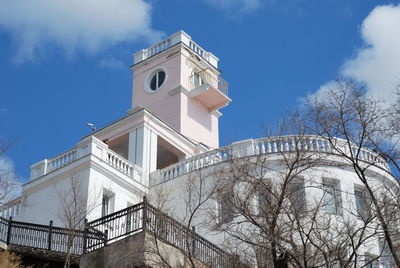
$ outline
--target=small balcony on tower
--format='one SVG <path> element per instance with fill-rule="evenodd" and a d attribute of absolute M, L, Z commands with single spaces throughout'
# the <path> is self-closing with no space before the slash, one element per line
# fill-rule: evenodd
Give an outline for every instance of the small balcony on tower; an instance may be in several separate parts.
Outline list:
<path fill-rule="evenodd" d="M 216 75 L 208 69 L 206 69 L 199 71 L 194 71 L 189 78 L 189 83 L 188 88 L 190 97 L 198 101 L 208 108 L 209 111 L 212 112 L 228 105 L 231 100 L 228 96 L 228 83 L 223 79 L 219 76 Z"/>

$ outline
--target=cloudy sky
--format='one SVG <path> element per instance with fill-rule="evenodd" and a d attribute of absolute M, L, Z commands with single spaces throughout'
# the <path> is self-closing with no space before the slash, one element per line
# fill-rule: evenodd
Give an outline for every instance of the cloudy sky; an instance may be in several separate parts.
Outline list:
<path fill-rule="evenodd" d="M 224 79 L 229 82 L 229 94 L 233 101 L 228 107 L 221 110 L 224 114 L 220 121 L 220 143 L 261 136 L 263 122 L 274 123 L 284 111 L 297 106 L 302 98 L 316 94 L 340 74 L 363 81 L 368 85 L 370 94 L 381 99 L 391 99 L 396 84 L 400 82 L 400 1 L 346 0 L 161 0 L 0 0 L 0 137 L 10 141 L 17 140 L 16 144 L 0 161 L 0 165 L 11 168 L 24 180 L 28 179 L 30 165 L 45 158 L 50 158 L 74 146 L 82 137 L 91 131 L 84 123 L 91 122 L 100 127 L 124 115 L 130 107 L 132 75 L 129 69 L 133 53 L 152 44 L 181 29 L 185 30 L 199 44 L 219 57 Z"/>

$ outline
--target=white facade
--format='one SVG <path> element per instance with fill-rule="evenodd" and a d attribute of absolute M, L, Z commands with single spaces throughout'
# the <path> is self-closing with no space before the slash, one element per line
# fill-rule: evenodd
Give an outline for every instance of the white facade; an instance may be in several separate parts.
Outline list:
<path fill-rule="evenodd" d="M 277 167 L 282 153 L 294 151 L 294 137 L 281 137 L 242 141 L 223 148 L 219 148 L 218 135 L 218 120 L 222 114 L 218 111 L 231 101 L 227 94 L 227 85 L 220 77 L 217 57 L 201 48 L 185 32 L 181 31 L 163 41 L 134 55 L 134 64 L 132 68 L 134 75 L 132 109 L 128 111 L 128 115 L 83 138 L 75 147 L 55 157 L 43 160 L 31 166 L 31 180 L 23 186 L 22 196 L 11 205 L 2 215 L 17 220 L 47 225 L 51 219 L 56 226 L 63 226 L 63 219 L 59 212 L 63 210 L 63 204 L 59 198 L 71 194 L 72 181 L 79 181 L 79 195 L 87 209 L 87 217 L 89 221 L 139 202 L 145 194 L 149 196 L 152 203 L 161 199 L 160 194 L 166 194 L 173 217 L 184 218 L 186 209 L 187 187 L 191 179 L 203 176 L 211 185 L 217 171 L 226 169 L 233 156 L 238 159 L 250 156 L 257 158 L 262 157 Z M 327 208 L 333 217 L 354 217 L 354 224 L 358 224 L 356 218 L 347 211 L 357 210 L 355 194 L 363 188 L 355 172 L 340 165 L 319 165 L 302 174 L 301 178 L 307 186 L 305 192 L 307 206 L 324 195 L 323 187 L 337 187 L 344 210 L 339 212 L 333 207 Z M 343 158 L 333 155 L 330 146 L 324 139 L 313 136 L 305 136 L 301 142 L 307 152 L 325 155 L 326 161 L 332 163 L 343 163 Z M 374 164 L 370 174 L 379 183 L 384 179 L 392 180 L 387 163 L 373 152 L 363 149 L 362 160 Z M 204 209 L 195 220 L 195 225 L 201 223 L 208 216 L 204 211 L 219 210 L 218 197 L 212 197 L 203 205 Z M 203 225 L 196 229 L 209 240 L 218 244 L 224 235 L 213 231 Z M 372 255 L 379 255 L 379 242 L 377 237 L 372 237 L 361 250 Z M 267 179 L 273 179 L 274 173 L 270 172 Z"/>

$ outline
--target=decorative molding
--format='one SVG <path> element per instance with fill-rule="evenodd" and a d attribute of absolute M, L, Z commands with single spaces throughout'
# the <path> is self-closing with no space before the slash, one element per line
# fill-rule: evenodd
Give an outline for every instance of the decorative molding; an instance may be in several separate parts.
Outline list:
<path fill-rule="evenodd" d="M 183 86 L 179 86 L 169 91 L 168 94 L 171 96 L 175 95 L 179 93 L 182 93 L 188 96 L 190 95 L 190 91 L 184 87 Z"/>

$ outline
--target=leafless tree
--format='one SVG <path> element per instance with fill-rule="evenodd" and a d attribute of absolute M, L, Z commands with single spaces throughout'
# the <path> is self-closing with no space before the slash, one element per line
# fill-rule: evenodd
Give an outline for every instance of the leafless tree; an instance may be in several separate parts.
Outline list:
<path fill-rule="evenodd" d="M 328 171 L 323 168 L 327 165 L 326 153 L 309 148 L 314 143 L 315 136 L 306 135 L 303 120 L 299 115 L 294 114 L 282 121 L 276 132 L 277 136 L 267 139 L 270 144 L 262 143 L 257 144 L 246 142 L 222 149 L 216 155 L 227 155 L 224 160 L 191 173 L 182 179 L 185 190 L 181 195 L 179 191 L 165 195 L 171 200 L 159 202 L 164 206 L 169 207 L 173 204 L 182 204 L 173 215 L 180 215 L 179 219 L 189 227 L 195 226 L 203 231 L 210 231 L 223 240 L 223 248 L 240 259 L 239 265 L 258 265 L 258 267 L 284 267 L 290 265 L 297 267 L 319 267 L 338 264 L 342 267 L 354 267 L 360 263 L 359 248 L 377 235 L 377 229 L 373 223 L 374 218 L 372 214 L 365 215 L 358 225 L 353 224 L 356 216 L 353 209 L 349 209 L 341 204 L 335 204 L 336 209 L 346 212 L 346 216 L 334 220 L 325 212 L 327 204 L 324 190 L 318 178 Z M 185 253 L 190 267 L 196 267 L 195 255 Z M 311 190 L 318 190 L 321 194 L 310 200 L 305 194 Z M 168 258 L 162 258 L 168 268 Z M 283 136 L 290 133 L 295 135 Z M 274 148 L 266 149 L 269 145 Z M 269 154 L 264 150 L 270 150 Z"/>
<path fill-rule="evenodd" d="M 6 165 L 1 165 L 1 160 L 4 160 L 6 152 L 15 144 L 15 141 L 11 142 L 6 142 L 5 139 L 0 139 L 0 206 L 5 204 L 12 200 L 20 187 L 20 184 L 15 176 L 14 171 L 10 170 L 10 166 Z"/>
<path fill-rule="evenodd" d="M 347 161 L 347 166 L 351 168 L 358 177 L 360 182 L 365 188 L 372 205 L 372 209 L 384 238 L 384 242 L 389 250 L 396 266 L 400 268 L 400 260 L 393 241 L 398 238 L 398 234 L 393 225 L 398 225 L 398 219 L 394 219 L 392 215 L 398 215 L 400 211 L 398 210 L 399 190 L 398 180 L 399 168 L 399 115 L 399 103 L 389 107 L 387 103 L 369 97 L 363 84 L 350 80 L 337 80 L 330 90 L 321 97 L 312 99 L 306 104 L 307 126 L 310 131 L 326 139 L 333 153 L 338 155 Z M 389 161 L 392 172 L 387 174 L 386 178 L 380 178 L 379 190 L 371 175 L 375 169 L 382 169 L 382 161 Z M 365 149 L 373 150 L 377 153 L 372 157 L 365 154 Z"/>
<path fill-rule="evenodd" d="M 240 241 L 248 249 L 246 254 L 257 260 L 258 267 L 284 267 L 290 265 L 297 267 L 310 267 L 327 266 L 336 263 L 344 267 L 350 267 L 355 266 L 360 246 L 376 234 L 371 226 L 372 217 L 367 218 L 358 226 L 354 226 L 354 215 L 348 215 L 335 219 L 326 213 L 327 200 L 326 193 L 319 179 L 329 171 L 324 168 L 327 164 L 326 153 L 311 148 L 314 137 L 306 135 L 302 117 L 293 113 L 291 116 L 282 121 L 277 131 L 278 136 L 267 139 L 276 149 L 267 154 L 263 154 L 261 149 L 250 157 L 234 157 L 227 164 L 225 185 L 221 189 L 222 199 L 217 229 L 228 234 L 233 240 Z M 319 195 L 308 198 L 305 193 L 319 191 Z M 335 204 L 335 209 L 340 210 L 347 209 L 340 204 Z M 283 136 L 290 133 L 295 135 Z"/>
<path fill-rule="evenodd" d="M 71 264 L 71 259 L 73 252 L 74 243 L 78 243 L 77 241 L 78 235 L 77 231 L 80 231 L 84 229 L 84 223 L 87 215 L 100 205 L 96 200 L 99 200 L 98 196 L 94 194 L 94 191 L 86 192 L 87 188 L 83 184 L 83 179 L 77 175 L 73 175 L 67 179 L 67 184 L 62 187 L 56 186 L 56 192 L 60 208 L 57 216 L 63 224 L 69 231 L 66 245 L 67 249 L 64 268 L 69 268 Z M 88 197 L 91 192 L 90 198 Z"/>
<path fill-rule="evenodd" d="M 175 192 L 167 196 L 174 197 L 161 205 L 169 208 L 173 204 L 183 204 L 173 215 L 180 215 L 180 220 L 190 228 L 194 225 L 212 233 L 222 239 L 224 248 L 240 257 L 241 262 L 260 267 L 330 267 L 334 265 L 341 267 L 361 267 L 386 257 L 387 249 L 396 266 L 400 268 L 394 240 L 400 237 L 397 228 L 399 222 L 400 194 L 398 182 L 400 152 L 398 144 L 400 129 L 400 101 L 390 107 L 368 96 L 363 85 L 350 81 L 337 81 L 336 85 L 321 98 L 311 99 L 303 109 L 284 118 L 274 132 L 275 136 L 267 139 L 269 144 L 257 141 L 234 144 L 216 154 L 230 156 L 210 166 L 201 168 L 178 180 L 186 180 L 185 194 L 177 196 Z M 333 190 L 320 178 L 333 176 L 333 169 L 348 171 L 356 175 L 363 191 Z M 382 236 L 380 252 L 371 256 L 365 255 L 365 247 L 378 241 Z M 196 263 L 191 260 L 190 254 L 188 263 L 194 268 Z M 340 195 L 340 203 L 331 196 Z M 338 216 L 330 215 L 332 208 Z M 388 168 L 386 161 L 391 165 L 392 173 Z"/>
<path fill-rule="evenodd" d="M 204 267 L 204 265 L 212 265 L 201 263 L 197 258 L 196 253 L 193 249 L 194 245 L 194 241 L 196 234 L 195 227 L 200 228 L 206 223 L 204 218 L 199 219 L 199 217 L 206 215 L 205 210 L 207 206 L 205 205 L 213 199 L 217 188 L 216 182 L 210 179 L 210 174 L 215 171 L 203 167 L 189 174 L 181 185 L 183 189 L 178 195 L 167 190 L 167 188 L 160 186 L 153 194 L 152 200 L 158 209 L 170 215 L 174 215 L 179 222 L 184 226 L 186 231 L 181 233 L 179 239 L 183 241 L 180 246 L 174 246 L 172 250 L 165 250 L 163 242 L 170 231 L 174 233 L 173 229 L 167 229 L 163 222 L 168 219 L 162 220 L 167 215 L 163 214 L 156 216 L 161 220 L 149 227 L 152 229 L 154 247 L 150 249 L 152 255 L 157 257 L 152 259 L 153 264 L 163 267 L 177 267 L 178 264 L 184 267 Z M 176 203 L 179 199 L 180 207 L 173 209 L 172 204 Z M 180 264 L 176 263 L 177 258 L 181 260 Z"/>

